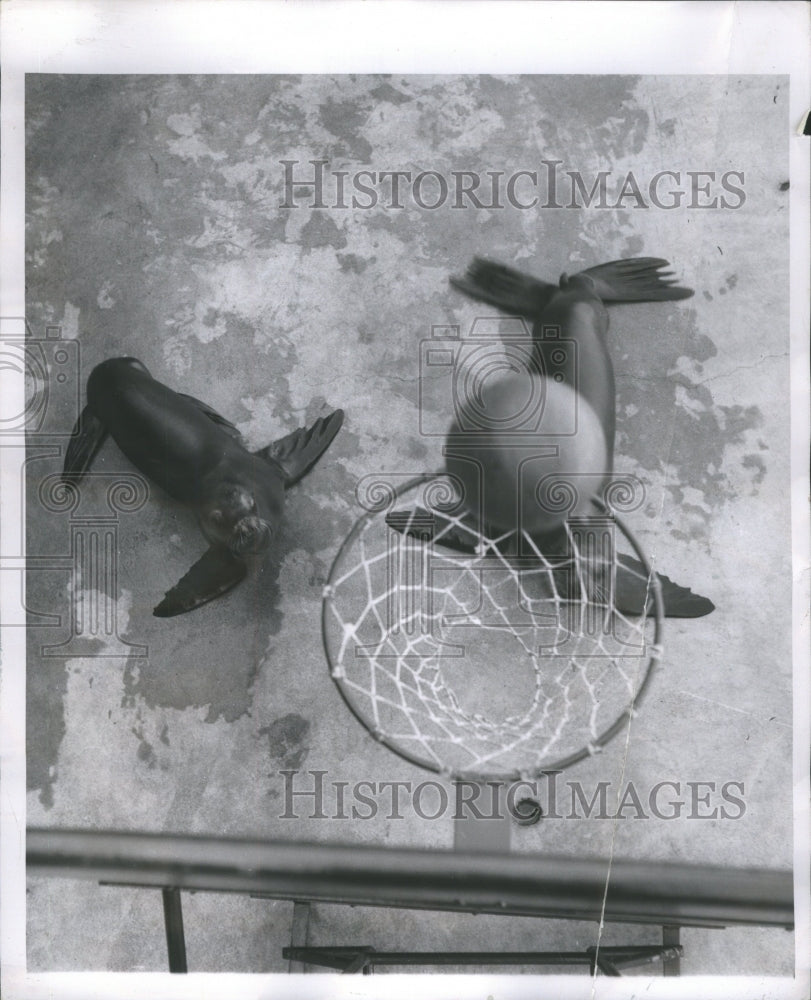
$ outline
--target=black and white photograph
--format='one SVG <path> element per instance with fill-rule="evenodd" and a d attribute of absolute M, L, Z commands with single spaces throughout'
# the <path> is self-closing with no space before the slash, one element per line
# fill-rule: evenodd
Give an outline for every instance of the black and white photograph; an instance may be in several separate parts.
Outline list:
<path fill-rule="evenodd" d="M 11 4 L 3 26 L 26 56 L 3 55 L 2 505 L 4 991 L 11 1000 L 89 996 L 429 996 L 805 997 L 808 989 L 808 142 L 801 111 L 809 103 L 805 4 L 430 4 L 234 4 L 251 56 L 213 52 L 225 5 L 65 4 Z M 680 14 L 711 56 L 647 58 L 582 59 L 575 48 L 586 11 L 618 39 L 637 24 L 636 48 Z M 478 58 L 470 41 L 436 55 L 453 9 L 483 50 L 509 35 L 508 59 Z M 50 12 L 67 14 L 63 52 L 52 24 L 37 55 L 29 30 Z M 298 58 L 318 22 L 318 53 L 353 36 L 360 51 Z M 570 61 L 545 37 L 534 59 L 524 33 L 550 29 Z M 142 29 L 167 29 L 151 59 Z M 258 35 L 279 26 L 260 65 Z M 414 39 L 433 36 L 425 61 Z M 755 43 L 767 7 L 775 18 Z"/>

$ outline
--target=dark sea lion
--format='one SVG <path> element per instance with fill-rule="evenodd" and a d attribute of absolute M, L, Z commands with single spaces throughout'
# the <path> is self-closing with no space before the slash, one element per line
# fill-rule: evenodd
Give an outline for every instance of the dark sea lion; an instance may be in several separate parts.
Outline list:
<path fill-rule="evenodd" d="M 577 350 L 559 353 L 555 371 L 556 381 L 573 389 L 588 405 L 588 414 L 595 413 L 604 441 L 598 468 L 590 470 L 597 485 L 610 480 L 615 436 L 615 388 L 612 362 L 607 348 L 608 316 L 607 303 L 669 301 L 691 297 L 693 290 L 679 286 L 666 269 L 669 262 L 660 258 L 638 258 L 615 261 L 585 270 L 570 277 L 564 273 L 556 286 L 494 262 L 476 257 L 463 277 L 450 279 L 453 286 L 470 297 L 494 306 L 511 315 L 526 317 L 533 322 L 533 358 L 528 371 L 534 378 L 547 379 L 548 367 L 544 352 L 548 346 L 545 330 L 558 330 L 561 338 L 574 342 Z M 642 565 L 630 556 L 618 555 L 615 606 L 626 614 L 644 614 L 650 595 Z M 497 432 L 486 442 L 468 446 L 480 465 L 486 493 L 488 478 L 493 482 L 493 495 L 518 480 L 509 474 L 509 461 L 499 452 Z M 666 615 L 673 617 L 700 617 L 714 610 L 713 603 L 659 574 Z M 462 552 L 473 552 L 475 531 L 460 529 L 438 515 L 435 519 L 438 542 Z M 459 460 L 460 440 L 465 438 L 454 421 L 447 442 L 448 471 L 464 479 L 465 462 Z M 560 552 L 564 539 L 558 530 L 534 536 L 541 552 Z M 490 407 L 505 409 L 499 391 L 510 393 L 512 384 L 507 378 L 491 389 Z M 398 511 L 389 521 L 391 527 L 410 534 L 408 515 Z M 503 535 L 503 523 L 487 524 L 487 503 L 483 504 L 485 534 L 497 537 Z M 588 456 L 588 449 L 573 449 L 576 460 Z M 504 504 L 493 503 L 492 510 L 503 517 Z M 532 444 L 522 445 L 522 457 Z"/>
<path fill-rule="evenodd" d="M 194 508 L 209 548 L 152 612 L 159 617 L 170 617 L 190 611 L 234 588 L 247 574 L 246 556 L 266 551 L 281 520 L 285 490 L 302 478 L 318 460 L 340 430 L 344 415 L 341 409 L 305 428 L 298 429 L 253 454 L 246 449 L 236 427 L 202 401 L 175 391 L 154 379 L 144 365 L 133 357 L 110 358 L 93 369 L 87 383 L 87 402 L 67 448 L 62 476 L 63 482 L 80 482 L 109 433 L 132 464 L 173 498 Z"/>

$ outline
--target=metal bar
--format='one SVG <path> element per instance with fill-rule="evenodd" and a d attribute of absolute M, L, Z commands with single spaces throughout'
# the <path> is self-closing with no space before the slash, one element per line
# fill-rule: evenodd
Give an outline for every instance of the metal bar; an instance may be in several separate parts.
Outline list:
<path fill-rule="evenodd" d="M 658 946 L 616 946 L 601 948 L 598 956 L 597 949 L 592 947 L 582 952 L 547 951 L 543 952 L 460 952 L 380 951 L 367 946 L 320 946 L 316 947 L 283 948 L 283 957 L 295 961 L 341 970 L 347 973 L 358 972 L 373 964 L 397 966 L 488 965 L 589 966 L 593 969 L 594 963 L 608 976 L 620 976 L 620 968 L 647 964 L 666 957 L 671 950 Z"/>
<path fill-rule="evenodd" d="M 282 957 L 302 965 L 317 965 L 341 972 L 345 971 L 348 962 L 356 953 L 357 949 L 352 949 L 349 954 L 337 953 L 335 949 L 325 947 L 321 948 L 309 947 L 293 948 L 282 948 Z"/>
<path fill-rule="evenodd" d="M 542 855 L 523 855 L 320 844 L 280 843 L 222 838 L 73 830 L 28 830 L 28 866 L 31 874 L 86 878 L 158 887 L 169 885 L 203 891 L 262 893 L 278 898 L 351 904 L 458 910 L 577 919 L 703 926 L 741 924 L 793 927 L 793 889 L 791 872 L 760 869 L 753 870 L 665 863 L 614 862 L 604 914 L 602 908 L 608 862 Z"/>
<path fill-rule="evenodd" d="M 662 937 L 663 945 L 668 951 L 663 960 L 663 976 L 679 976 L 681 972 L 681 967 L 680 962 L 683 949 L 680 947 L 680 929 L 678 925 L 664 925 L 662 929 Z M 675 951 L 675 955 L 670 953 Z"/>
<path fill-rule="evenodd" d="M 169 969 L 171 973 L 188 973 L 180 889 L 163 887 L 162 893 L 165 929 L 169 962 Z"/>
<path fill-rule="evenodd" d="M 290 942 L 293 949 L 307 946 L 310 912 L 310 904 L 306 902 L 296 901 L 294 903 Z M 288 969 L 288 973 L 302 973 L 306 971 L 303 963 L 291 959 Z"/>
<path fill-rule="evenodd" d="M 661 957 L 665 949 L 660 945 L 632 945 L 628 946 L 601 946 L 599 950 L 604 953 L 615 963 L 631 961 L 637 962 L 646 961 L 654 961 Z"/>
<path fill-rule="evenodd" d="M 360 946 L 343 948 L 324 946 L 325 947 L 283 948 L 283 957 L 296 959 L 333 968 L 356 971 L 365 963 L 380 965 L 555 965 L 569 966 L 589 964 L 589 956 L 584 952 L 433 952 L 381 951 Z"/>
<path fill-rule="evenodd" d="M 504 906 L 484 910 L 476 905 L 452 905 L 429 899 L 422 901 L 389 899 L 382 901 L 378 898 L 365 898 L 361 895 L 354 896 L 351 901 L 320 894 L 316 897 L 308 894 L 307 901 L 327 905 L 348 905 L 352 907 L 378 907 L 463 913 L 478 915 L 484 913 L 542 918 L 560 918 L 560 910 L 540 903 L 529 912 Z M 705 918 L 699 922 L 681 922 L 679 927 L 695 927 L 703 929 L 724 929 L 726 922 L 712 921 Z M 293 898 L 289 892 L 251 892 L 249 898 L 288 901 Z M 565 919 L 573 921 L 595 921 L 594 912 L 567 909 Z M 127 888 L 144 888 L 143 882 L 99 881 L 99 885 Z M 661 923 L 657 920 L 630 915 L 622 917 L 620 922 L 644 924 Z M 604 921 L 613 922 L 609 914 Z M 207 891 L 223 891 L 219 889 Z"/>

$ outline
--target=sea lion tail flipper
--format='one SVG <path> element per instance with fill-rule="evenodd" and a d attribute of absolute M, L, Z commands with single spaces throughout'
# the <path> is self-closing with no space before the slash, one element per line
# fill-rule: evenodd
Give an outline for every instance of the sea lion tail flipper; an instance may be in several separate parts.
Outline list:
<path fill-rule="evenodd" d="M 178 395 L 190 402 L 208 417 L 211 421 L 220 426 L 236 439 L 241 440 L 241 435 L 236 426 L 204 402 L 190 395 L 183 393 L 178 393 Z"/>
<path fill-rule="evenodd" d="M 595 292 L 603 302 L 634 302 L 678 300 L 692 297 L 694 290 L 679 286 L 671 272 L 661 270 L 671 266 L 668 261 L 660 258 L 641 257 L 614 261 L 583 270 L 580 274 L 588 276 L 594 282 Z"/>
<path fill-rule="evenodd" d="M 90 467 L 95 456 L 103 444 L 107 436 L 107 428 L 89 407 L 84 408 L 75 426 L 67 447 L 61 478 L 62 483 L 78 483 Z"/>
<path fill-rule="evenodd" d="M 412 510 L 397 510 L 389 512 L 386 516 L 386 524 L 401 534 L 442 545 L 455 551 L 467 554 L 475 554 L 481 535 L 472 525 L 458 519 L 452 520 L 434 512 L 418 507 Z"/>
<path fill-rule="evenodd" d="M 175 586 L 168 591 L 153 612 L 155 617 L 173 617 L 190 611 L 226 593 L 243 580 L 247 572 L 247 565 L 243 560 L 235 556 L 224 546 L 212 545 L 181 579 Z"/>
<path fill-rule="evenodd" d="M 651 599 L 647 577 L 643 565 L 632 557 L 620 554 L 618 558 L 615 593 L 615 604 L 618 610 L 626 614 L 639 615 L 644 613 Z M 693 593 L 690 589 L 676 584 L 666 576 L 657 573 L 663 600 L 665 617 L 682 618 L 693 618 L 702 617 L 712 612 L 716 608 L 709 599 Z"/>
<path fill-rule="evenodd" d="M 545 282 L 499 263 L 476 257 L 470 265 L 463 277 L 451 277 L 450 282 L 455 288 L 471 298 L 493 305 L 510 314 L 535 318 L 541 313 L 558 289 L 557 285 Z"/>
<path fill-rule="evenodd" d="M 280 465 L 285 475 L 285 487 L 289 488 L 301 479 L 315 464 L 334 439 L 342 425 L 345 411 L 338 409 L 326 417 L 319 418 L 308 428 L 299 428 L 255 453 Z"/>

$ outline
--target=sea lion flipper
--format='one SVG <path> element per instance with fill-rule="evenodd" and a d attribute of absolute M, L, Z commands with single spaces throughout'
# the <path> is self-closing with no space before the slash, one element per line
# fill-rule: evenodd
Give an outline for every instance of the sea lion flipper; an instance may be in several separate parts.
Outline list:
<path fill-rule="evenodd" d="M 638 615 L 644 613 L 650 598 L 647 576 L 641 562 L 629 556 L 619 553 L 616 577 L 615 602 L 617 609 L 626 614 Z M 662 574 L 657 573 L 663 600 L 665 617 L 684 618 L 702 617 L 712 612 L 716 607 L 709 599 L 694 593 L 688 588 L 680 586 Z"/>
<path fill-rule="evenodd" d="M 386 514 L 386 524 L 401 534 L 432 542 L 465 554 L 475 554 L 481 538 L 480 533 L 474 528 L 472 518 L 456 519 L 451 520 L 435 512 L 430 512 L 420 507 L 410 510 L 396 510 Z"/>
<path fill-rule="evenodd" d="M 285 474 L 285 487 L 289 488 L 299 480 L 311 469 L 331 443 L 342 426 L 345 411 L 338 409 L 328 416 L 320 418 L 308 428 L 300 428 L 254 453 L 263 458 L 268 459 L 280 466 Z"/>
<path fill-rule="evenodd" d="M 535 318 L 541 313 L 558 289 L 557 285 L 551 284 L 496 262 L 476 257 L 470 265 L 462 278 L 451 277 L 450 282 L 453 287 L 472 298 L 497 307 L 509 313 Z"/>
<path fill-rule="evenodd" d="M 175 586 L 168 591 L 152 614 L 157 617 L 173 617 L 192 610 L 224 594 L 243 580 L 247 572 L 247 565 L 243 560 L 235 556 L 224 546 L 212 545 L 181 579 Z"/>
<path fill-rule="evenodd" d="M 594 290 L 603 302 L 634 302 L 678 300 L 691 297 L 695 291 L 678 285 L 671 272 L 662 270 L 670 266 L 668 261 L 662 258 L 640 257 L 613 261 L 578 272 L 591 278 L 595 286 Z"/>
<path fill-rule="evenodd" d="M 67 447 L 61 478 L 63 482 L 78 482 L 89 469 L 95 456 L 103 444 L 108 434 L 106 426 L 88 406 L 84 408 L 75 426 Z"/>
<path fill-rule="evenodd" d="M 210 406 L 204 402 L 188 394 L 182 393 L 178 393 L 178 395 L 190 402 L 205 414 L 211 421 L 220 426 L 230 434 L 237 439 L 241 439 L 241 435 L 235 425 L 229 421 Z"/>

